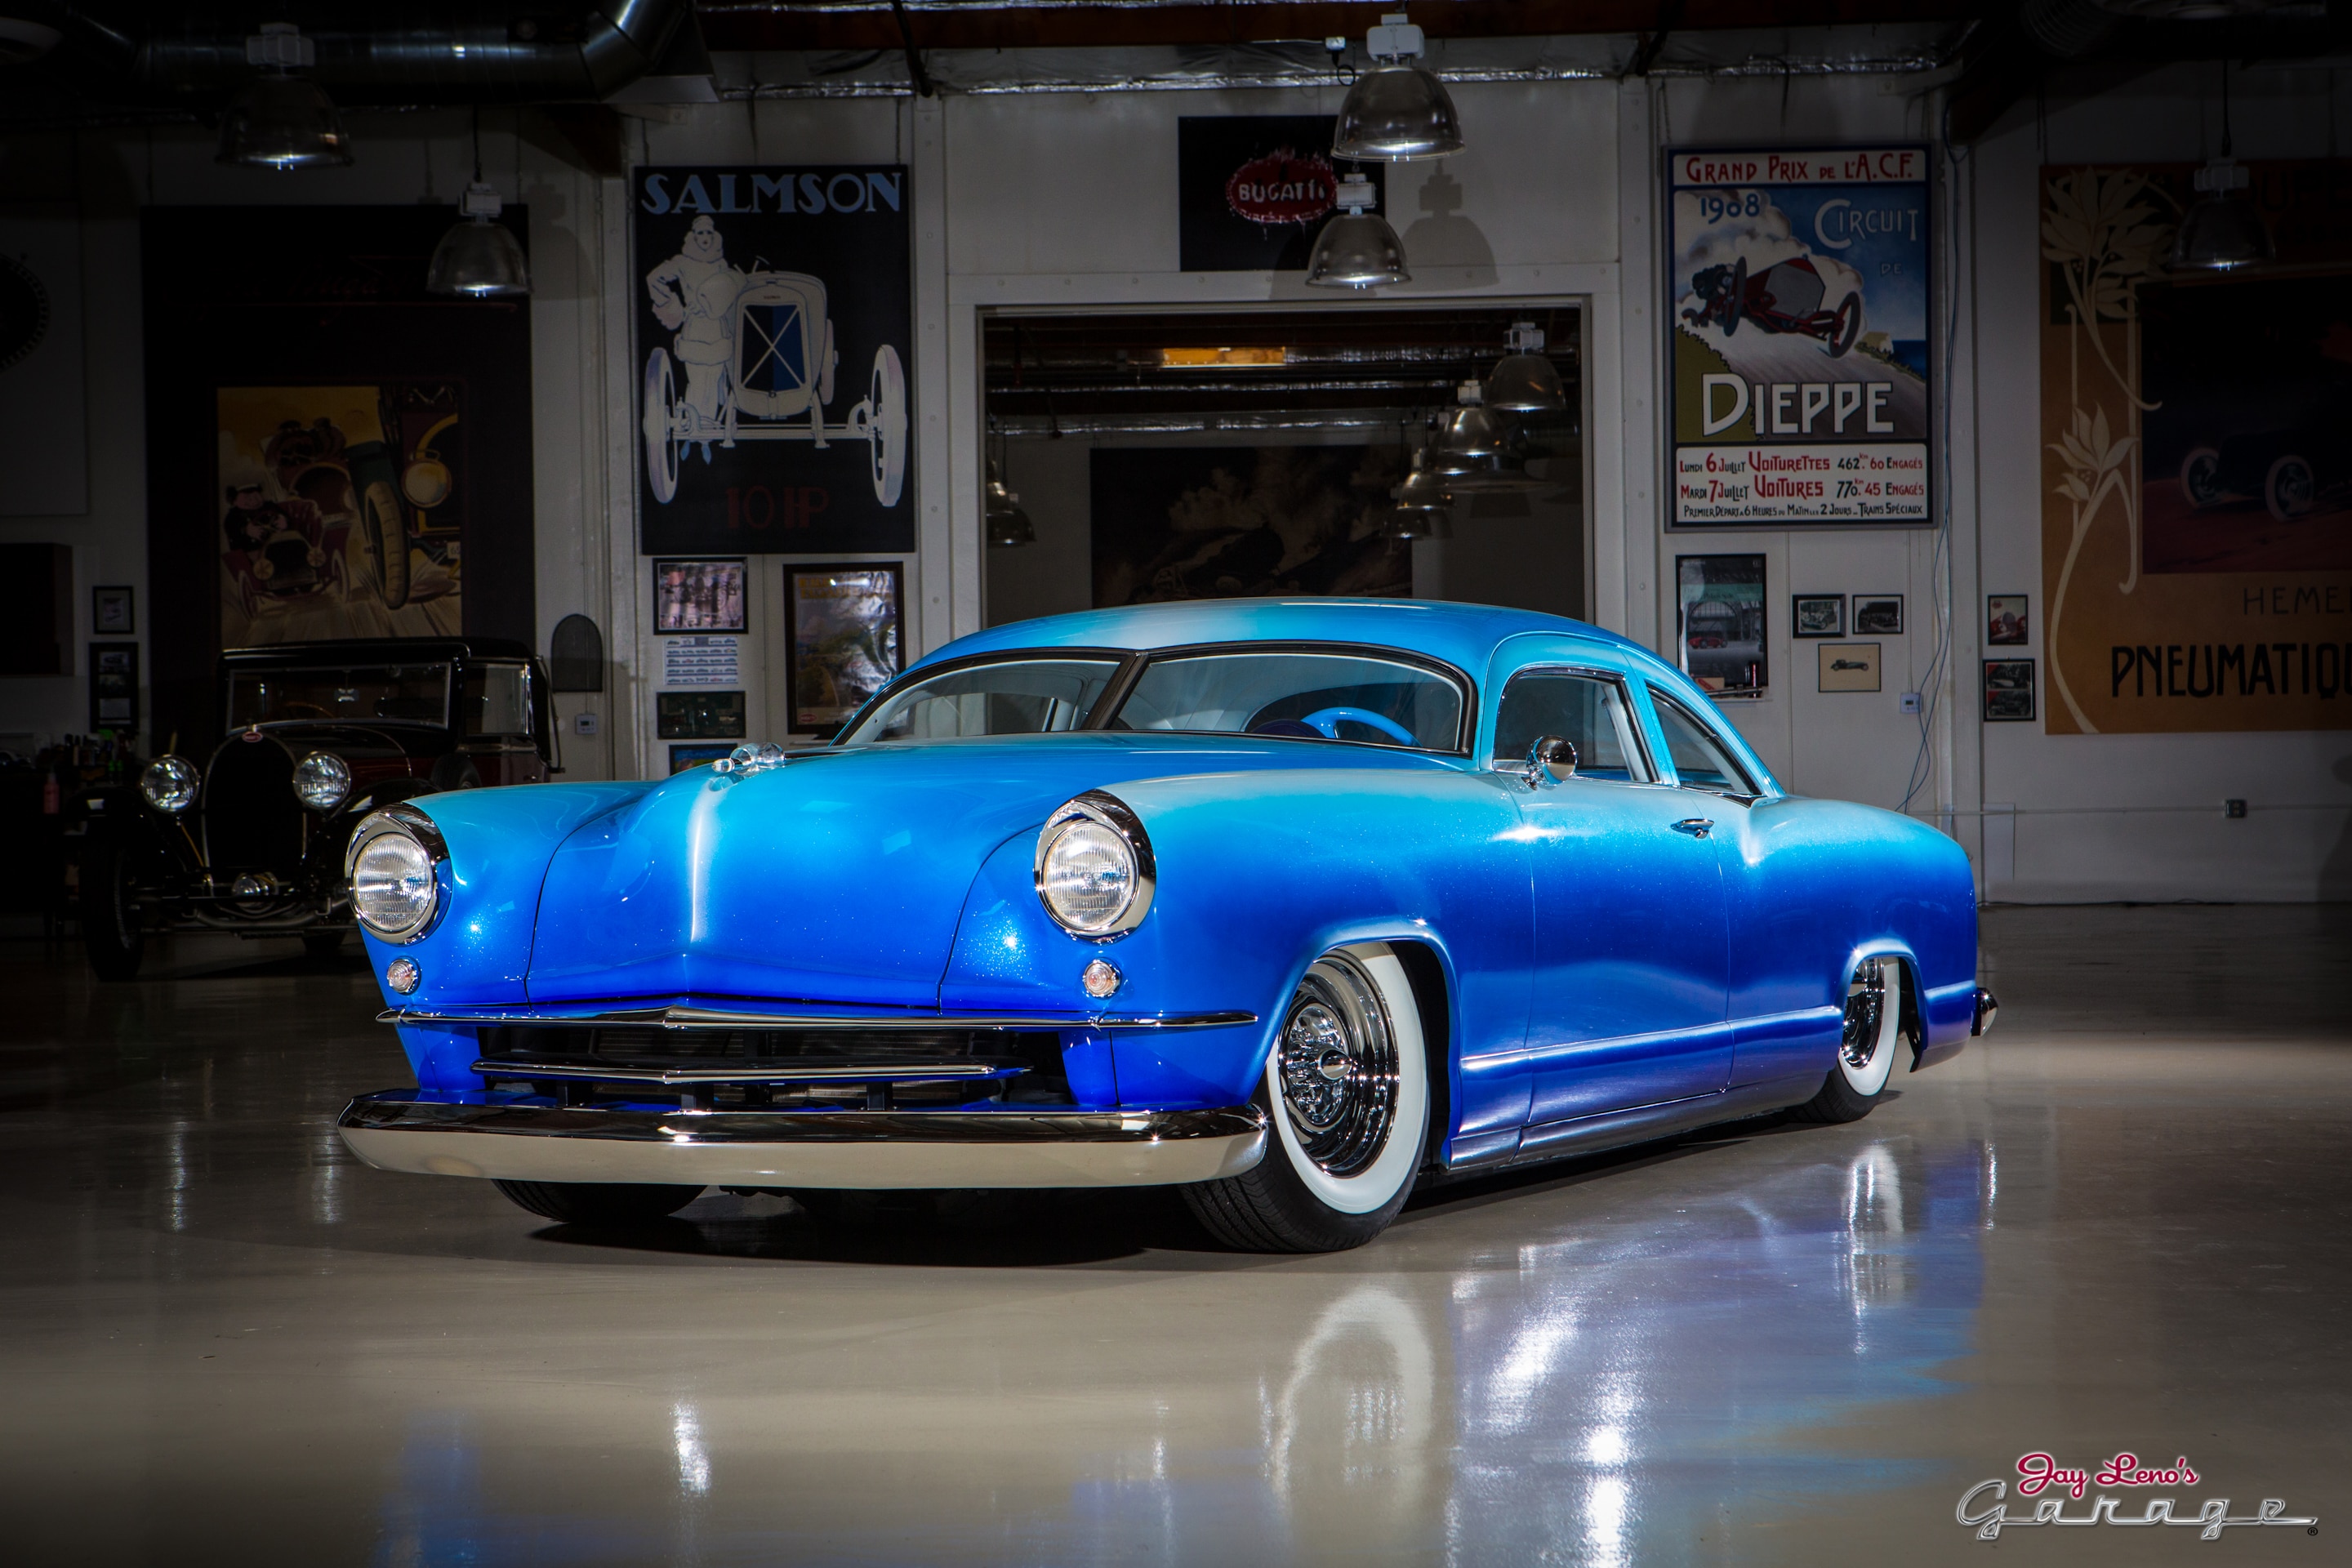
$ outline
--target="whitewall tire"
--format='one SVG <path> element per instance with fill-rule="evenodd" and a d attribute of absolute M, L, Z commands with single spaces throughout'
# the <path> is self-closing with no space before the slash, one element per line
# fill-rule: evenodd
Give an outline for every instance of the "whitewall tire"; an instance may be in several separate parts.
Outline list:
<path fill-rule="evenodd" d="M 1884 1098 L 1896 1062 L 1910 1044 L 1919 1008 L 1910 994 L 1906 967 L 1900 958 L 1886 956 L 1863 959 L 1850 976 L 1836 1060 L 1818 1094 L 1793 1112 L 1798 1119 L 1826 1122 L 1848 1122 L 1867 1115 Z"/>

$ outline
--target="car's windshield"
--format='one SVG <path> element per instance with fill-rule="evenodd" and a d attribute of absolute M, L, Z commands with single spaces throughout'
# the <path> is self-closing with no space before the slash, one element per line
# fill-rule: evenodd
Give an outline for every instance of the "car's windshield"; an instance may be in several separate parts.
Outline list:
<path fill-rule="evenodd" d="M 1458 680 L 1421 665 L 1353 653 L 1241 649 L 1155 658 L 1121 703 L 1110 727 L 1127 730 L 1238 733 L 1345 741 L 1391 746 L 1449 751 L 1458 748 L 1465 695 Z"/>
<path fill-rule="evenodd" d="M 400 723 L 445 727 L 448 724 L 450 667 L 446 662 L 342 668 L 237 670 L 231 675 L 227 721 L 231 729 L 285 722 L 349 721 Z"/>
<path fill-rule="evenodd" d="M 887 697 L 841 740 L 845 743 L 1038 733 L 1074 730 L 1080 723 L 1121 666 L 1118 658 L 1061 658 L 1027 656 L 954 669 L 911 682 Z"/>

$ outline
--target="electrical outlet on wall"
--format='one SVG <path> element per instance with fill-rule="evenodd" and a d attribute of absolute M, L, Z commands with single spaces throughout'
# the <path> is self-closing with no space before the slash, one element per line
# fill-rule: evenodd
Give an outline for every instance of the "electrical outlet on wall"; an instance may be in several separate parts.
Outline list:
<path fill-rule="evenodd" d="M 1899 699 L 1899 711 L 1906 715 L 1917 715 L 1923 711 L 1922 694 L 1917 692 L 1903 692 Z"/>
<path fill-rule="evenodd" d="M 574 716 L 573 729 L 576 735 L 585 737 L 595 737 L 599 731 L 598 715 L 592 711 L 583 711 Z"/>
<path fill-rule="evenodd" d="M 2225 816 L 2230 819 L 2242 819 L 2247 816 L 2247 800 L 2241 798 L 2229 798 L 2224 801 Z"/>

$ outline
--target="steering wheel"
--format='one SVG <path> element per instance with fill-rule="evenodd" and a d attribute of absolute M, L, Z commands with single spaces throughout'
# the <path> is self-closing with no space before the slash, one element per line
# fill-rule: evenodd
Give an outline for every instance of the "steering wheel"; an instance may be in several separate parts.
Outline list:
<path fill-rule="evenodd" d="M 1320 710 L 1304 716 L 1302 721 L 1327 738 L 1339 739 L 1338 723 L 1343 721 L 1362 724 L 1381 731 L 1401 744 L 1411 745 L 1414 743 L 1413 734 L 1386 716 L 1356 707 L 1336 706 Z"/>

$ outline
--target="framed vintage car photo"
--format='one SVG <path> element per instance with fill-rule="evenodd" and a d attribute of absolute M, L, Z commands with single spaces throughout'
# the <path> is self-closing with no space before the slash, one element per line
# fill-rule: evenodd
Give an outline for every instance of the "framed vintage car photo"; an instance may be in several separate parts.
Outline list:
<path fill-rule="evenodd" d="M 1798 638 L 1837 637 L 1845 635 L 1845 595 L 1801 595 L 1792 597 L 1791 635 Z"/>
<path fill-rule="evenodd" d="M 745 694 L 740 690 L 681 690 L 656 693 L 656 736 L 663 740 L 740 740 L 746 736 Z"/>
<path fill-rule="evenodd" d="M 1900 636 L 1904 630 L 1904 596 L 1900 595 L 1857 595 L 1853 599 L 1853 631 L 1855 636 Z"/>
<path fill-rule="evenodd" d="M 1825 642 L 1819 645 L 1817 689 L 1822 692 L 1875 692 L 1881 690 L 1881 644 L 1874 642 Z"/>
<path fill-rule="evenodd" d="M 1986 721 L 2031 721 L 2036 718 L 2035 686 L 2035 660 L 2029 658 L 1984 660 L 1983 664 L 1982 719 Z"/>

